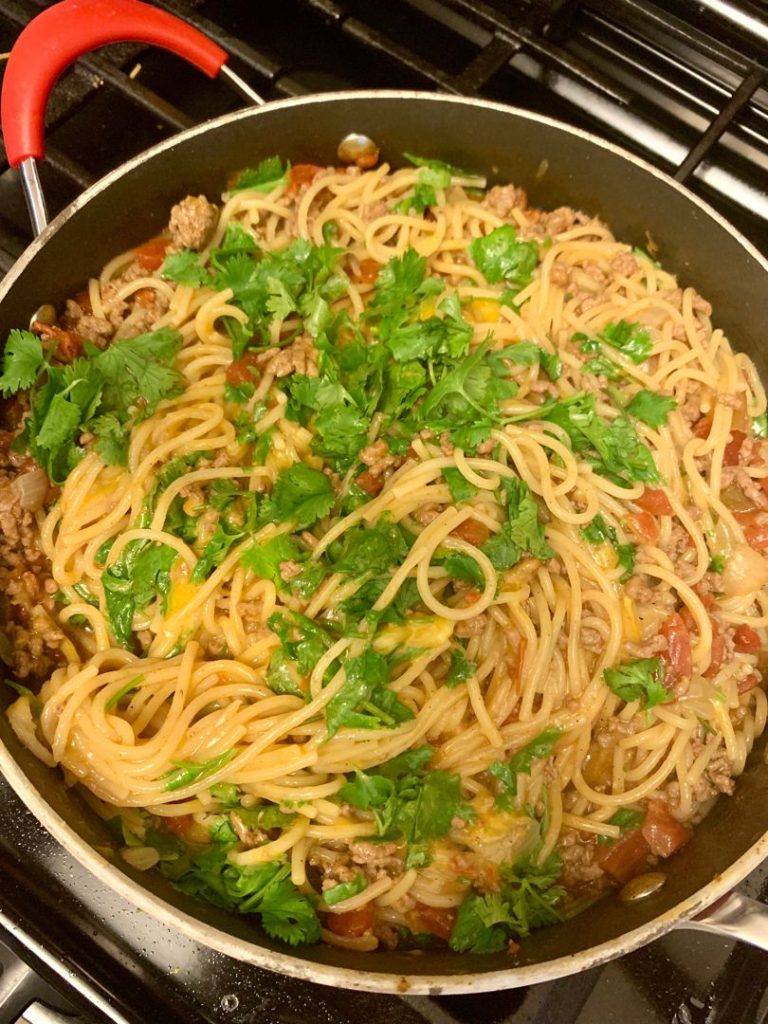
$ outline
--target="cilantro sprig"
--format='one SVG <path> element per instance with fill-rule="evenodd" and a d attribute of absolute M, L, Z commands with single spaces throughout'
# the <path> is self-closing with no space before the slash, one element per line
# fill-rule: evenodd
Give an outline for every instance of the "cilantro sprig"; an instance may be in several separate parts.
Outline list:
<path fill-rule="evenodd" d="M 658 656 L 628 662 L 604 671 L 604 678 L 609 687 L 619 698 L 628 703 L 639 701 L 641 709 L 649 710 L 653 707 L 671 700 L 672 696 L 664 685 L 665 675 L 664 664 Z"/>

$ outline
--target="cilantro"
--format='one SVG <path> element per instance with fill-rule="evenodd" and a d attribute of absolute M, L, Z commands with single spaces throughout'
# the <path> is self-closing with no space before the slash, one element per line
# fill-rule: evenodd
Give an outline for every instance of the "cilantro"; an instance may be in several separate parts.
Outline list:
<path fill-rule="evenodd" d="M 38 718 L 42 712 L 43 706 L 41 701 L 29 688 L 10 679 L 0 679 L 0 682 L 16 692 L 19 696 L 27 699 L 34 717 Z"/>
<path fill-rule="evenodd" d="M 399 722 L 412 718 L 413 714 L 387 687 L 389 680 L 389 667 L 385 658 L 368 646 L 360 656 L 348 658 L 345 663 L 346 680 L 340 691 L 331 699 L 326 708 L 327 739 L 329 739 L 343 726 L 354 728 L 372 728 L 391 727 Z"/>
<path fill-rule="evenodd" d="M 597 415 L 595 394 L 576 393 L 568 398 L 543 406 L 533 414 L 523 414 L 513 419 L 528 419 L 535 415 L 557 425 L 569 435 L 574 451 L 581 456 L 599 473 L 621 486 L 628 486 L 633 482 L 660 483 L 661 479 L 649 448 L 641 442 L 630 419 L 622 414 L 610 422 Z"/>
<path fill-rule="evenodd" d="M 262 865 L 241 866 L 229 860 L 230 844 L 219 842 L 197 853 L 177 843 L 175 855 L 161 859 L 160 868 L 177 889 L 196 898 L 204 900 L 226 910 L 247 914 L 260 914 L 262 925 L 268 934 L 293 946 L 317 941 L 320 937 L 321 925 L 310 898 L 299 891 L 290 880 L 290 865 L 278 859 Z M 158 840 L 153 837 L 152 845 L 158 846 Z"/>
<path fill-rule="evenodd" d="M 98 417 L 90 423 L 90 429 L 96 434 L 95 449 L 103 461 L 109 465 L 126 465 L 128 460 L 129 433 L 124 424 L 113 414 L 106 414 Z"/>
<path fill-rule="evenodd" d="M 596 356 L 582 364 L 581 372 L 606 377 L 608 381 L 616 382 L 624 379 L 625 375 L 621 369 L 609 358 L 601 354 Z"/>
<path fill-rule="evenodd" d="M 520 291 L 530 283 L 539 258 L 539 250 L 535 242 L 517 240 L 517 233 L 511 225 L 503 225 L 483 237 L 475 239 L 469 246 L 469 251 L 474 263 L 490 283 L 497 283 L 503 281 Z"/>
<path fill-rule="evenodd" d="M 633 255 L 637 258 L 644 260 L 650 263 L 656 268 L 660 268 L 661 264 L 652 257 L 647 251 L 640 247 L 634 247 L 632 250 Z"/>
<path fill-rule="evenodd" d="M 506 809 L 511 805 L 511 798 L 517 795 L 517 774 L 531 775 L 533 760 L 549 757 L 552 753 L 555 745 L 562 734 L 562 730 L 558 728 L 548 728 L 514 754 L 509 761 L 495 761 L 489 767 L 489 771 L 501 783 L 501 792 L 497 798 L 497 804 Z"/>
<path fill-rule="evenodd" d="M 273 489 L 271 506 L 274 521 L 281 522 L 291 521 L 297 529 L 304 529 L 329 513 L 335 501 L 335 497 L 331 481 L 327 475 L 302 463 L 297 463 L 279 473 Z"/>
<path fill-rule="evenodd" d="M 267 621 L 267 626 L 280 638 L 281 646 L 272 654 L 267 671 L 267 683 L 274 692 L 306 698 L 306 678 L 322 656 L 331 646 L 333 641 L 327 631 L 310 619 L 296 612 L 283 615 L 275 613 Z M 334 661 L 327 672 L 331 674 L 337 670 L 338 663 Z"/>
<path fill-rule="evenodd" d="M 601 340 L 627 355 L 633 363 L 638 364 L 645 362 L 652 352 L 652 342 L 648 331 L 640 328 L 639 324 L 620 320 L 619 322 L 607 324 L 600 333 Z"/>
<path fill-rule="evenodd" d="M 768 413 L 765 413 L 760 416 L 753 418 L 751 422 L 751 431 L 753 436 L 763 439 L 768 438 Z"/>
<path fill-rule="evenodd" d="M 264 520 L 264 506 L 257 492 L 241 491 L 233 481 L 216 481 L 210 486 L 209 501 L 212 508 L 219 510 L 220 514 L 214 531 L 203 550 L 193 571 L 191 579 L 192 583 L 199 583 L 206 579 L 214 569 L 225 560 L 234 545 L 252 535 Z"/>
<path fill-rule="evenodd" d="M 353 896 L 365 890 L 368 886 L 368 882 L 365 875 L 362 871 L 358 871 L 355 877 L 352 881 L 340 883 L 328 889 L 323 892 L 323 902 L 328 906 L 332 906 Z"/>
<path fill-rule="evenodd" d="M 454 688 L 460 683 L 471 679 L 475 674 L 477 670 L 476 665 L 467 658 L 463 648 L 454 646 L 451 650 L 451 659 L 449 671 L 444 684 L 449 688 Z"/>
<path fill-rule="evenodd" d="M 677 401 L 673 398 L 660 395 L 646 389 L 641 389 L 628 404 L 626 411 L 631 415 L 645 423 L 654 429 L 666 424 L 669 412 L 677 408 Z"/>
<path fill-rule="evenodd" d="M 557 353 L 550 353 L 539 345 L 539 360 L 541 366 L 552 382 L 557 381 L 562 374 L 563 368 L 562 361 Z"/>
<path fill-rule="evenodd" d="M 719 553 L 711 556 L 708 568 L 709 571 L 715 573 L 723 573 L 725 568 L 725 554 Z"/>
<path fill-rule="evenodd" d="M 538 866 L 530 859 L 521 860 L 512 867 L 502 867 L 503 880 L 500 891 L 482 895 L 472 892 L 466 897 L 460 908 L 449 942 L 451 949 L 457 952 L 491 953 L 501 951 L 510 940 L 527 937 L 534 928 L 556 923 L 562 919 L 558 907 L 566 893 L 556 882 L 562 865 L 556 855 L 551 855 L 543 866 Z"/>
<path fill-rule="evenodd" d="M 634 571 L 636 552 L 636 545 L 632 543 L 621 544 L 618 540 L 616 529 L 608 525 L 601 514 L 597 514 L 589 524 L 581 530 L 582 536 L 590 543 L 594 545 L 608 543 L 612 545 L 617 556 L 617 562 L 625 570 L 621 578 L 622 582 L 630 578 Z"/>
<path fill-rule="evenodd" d="M 230 762 L 236 753 L 234 748 L 204 762 L 182 761 L 172 761 L 173 767 L 159 777 L 165 782 L 164 791 L 175 791 L 195 783 L 201 779 L 213 774 Z"/>
<path fill-rule="evenodd" d="M 123 698 L 136 691 L 144 679 L 144 675 L 140 674 L 133 678 L 111 696 L 105 704 L 105 711 L 112 711 L 120 702 Z"/>
<path fill-rule="evenodd" d="M 199 288 L 210 284 L 211 279 L 209 273 L 201 263 L 199 253 L 188 248 L 180 251 L 167 255 L 161 268 L 160 273 L 162 277 L 184 285 Z"/>
<path fill-rule="evenodd" d="M 366 433 L 368 425 L 367 419 L 354 409 L 340 405 L 326 409 L 314 420 L 312 447 L 312 453 L 322 457 L 338 470 L 346 470 L 356 459 L 359 452 L 367 443 Z"/>
<path fill-rule="evenodd" d="M 664 684 L 665 672 L 663 663 L 659 657 L 652 657 L 625 663 L 614 668 L 605 670 L 604 678 L 610 689 L 622 700 L 628 703 L 639 701 L 641 709 L 648 709 L 672 699 Z"/>
<path fill-rule="evenodd" d="M 283 167 L 281 159 L 277 156 L 272 156 L 261 161 L 255 169 L 249 168 L 242 170 L 230 189 L 231 193 L 246 190 L 251 190 L 265 193 L 269 193 L 286 184 L 289 165 Z"/>
<path fill-rule="evenodd" d="M 444 183 L 439 187 L 445 187 L 449 184 L 452 177 L 475 178 L 480 177 L 439 159 L 422 157 L 405 151 L 402 155 L 413 165 L 431 172 L 436 177 L 425 179 L 433 182 L 438 181 Z"/>
<path fill-rule="evenodd" d="M 450 552 L 442 561 L 443 568 L 451 578 L 468 584 L 482 590 L 485 586 L 485 577 L 477 561 L 470 554 L 463 552 Z"/>
<path fill-rule="evenodd" d="M 507 522 L 503 524 L 501 531 L 489 539 L 483 546 L 482 550 L 489 558 L 496 569 L 502 571 L 513 567 L 526 552 L 534 557 L 546 560 L 553 557 L 554 553 L 546 541 L 543 527 L 538 518 L 538 506 L 527 484 L 516 477 L 504 477 L 501 482 L 507 498 Z"/>
<path fill-rule="evenodd" d="M 383 516 L 370 527 L 358 526 L 346 531 L 339 545 L 332 545 L 331 550 L 333 571 L 355 577 L 380 574 L 402 561 L 407 555 L 409 547 L 399 526 L 387 516 Z"/>
<path fill-rule="evenodd" d="M 387 344 L 396 362 L 412 362 L 416 360 L 441 358 L 448 362 L 466 355 L 473 333 L 472 326 L 459 315 L 443 317 L 432 316 L 424 320 L 417 320 L 395 328 L 389 333 Z"/>
<path fill-rule="evenodd" d="M 241 564 L 263 579 L 270 580 L 281 588 L 285 585 L 280 575 L 280 566 L 283 561 L 295 560 L 302 554 L 295 539 L 287 534 L 280 534 L 265 541 L 253 544 L 241 557 Z"/>
<path fill-rule="evenodd" d="M 29 331 L 15 329 L 10 332 L 4 348 L 3 363 L 3 372 L 0 378 L 0 390 L 5 397 L 30 388 L 34 385 L 45 364 L 42 343 L 38 336 Z"/>
<path fill-rule="evenodd" d="M 102 572 L 101 580 L 104 591 L 107 614 L 112 632 L 118 643 L 130 649 L 133 645 L 133 623 L 134 613 L 144 608 L 156 597 L 161 597 L 163 610 L 170 590 L 170 569 L 177 556 L 176 551 L 167 545 L 150 544 L 145 541 L 138 541 L 127 546 L 119 560 Z"/>
<path fill-rule="evenodd" d="M 622 834 L 639 829 L 645 819 L 645 812 L 629 808 L 620 808 L 609 818 L 607 823 L 619 827 Z M 599 836 L 597 841 L 601 844 L 605 844 L 615 842 L 610 836 Z"/>
<path fill-rule="evenodd" d="M 443 477 L 448 485 L 451 493 L 452 499 L 456 503 L 469 500 L 478 493 L 478 489 L 466 479 L 459 469 L 452 467 L 445 467 L 442 472 Z"/>

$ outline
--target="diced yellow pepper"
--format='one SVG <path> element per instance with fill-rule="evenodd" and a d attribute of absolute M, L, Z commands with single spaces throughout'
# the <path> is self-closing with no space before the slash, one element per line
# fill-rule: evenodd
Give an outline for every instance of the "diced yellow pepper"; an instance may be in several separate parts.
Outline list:
<path fill-rule="evenodd" d="M 639 622 L 636 614 L 634 601 L 626 595 L 622 597 L 622 621 L 624 637 L 626 641 L 637 643 L 640 642 L 642 636 Z"/>
<path fill-rule="evenodd" d="M 500 304 L 497 300 L 489 299 L 474 299 L 471 305 L 472 313 L 476 322 L 498 322 L 500 314 Z"/>
<path fill-rule="evenodd" d="M 168 601 L 168 615 L 172 615 L 184 608 L 192 599 L 197 593 L 199 586 L 190 582 L 185 579 L 175 579 L 172 583 L 169 594 Z"/>
<path fill-rule="evenodd" d="M 402 625 L 389 624 L 382 629 L 373 640 L 373 646 L 376 651 L 383 654 L 389 654 L 401 647 L 431 649 L 440 646 L 448 641 L 452 635 L 454 624 L 449 620 L 436 616 L 409 621 Z"/>
<path fill-rule="evenodd" d="M 607 543 L 603 543 L 592 547 L 593 555 L 598 565 L 604 569 L 614 569 L 617 563 L 617 556 L 613 546 Z"/>
<path fill-rule="evenodd" d="M 419 313 L 419 319 L 424 322 L 435 314 L 437 306 L 437 301 L 433 298 L 429 298 L 422 303 Z"/>

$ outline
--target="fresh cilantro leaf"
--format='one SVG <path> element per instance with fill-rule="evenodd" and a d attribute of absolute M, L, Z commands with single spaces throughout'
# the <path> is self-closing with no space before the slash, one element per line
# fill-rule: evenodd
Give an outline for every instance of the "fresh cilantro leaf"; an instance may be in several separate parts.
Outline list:
<path fill-rule="evenodd" d="M 708 568 L 709 571 L 715 573 L 723 573 L 726 563 L 725 554 L 719 553 L 711 556 Z"/>
<path fill-rule="evenodd" d="M 507 497 L 507 521 L 503 526 L 501 531 L 493 536 L 483 545 L 482 549 L 497 570 L 503 571 L 512 567 L 518 562 L 524 553 L 528 552 L 531 556 L 545 560 L 552 558 L 554 553 L 546 541 L 543 527 L 538 518 L 538 506 L 527 484 L 516 477 L 510 478 L 504 477 L 501 482 Z"/>
<path fill-rule="evenodd" d="M 346 679 L 342 689 L 331 699 L 326 708 L 327 739 L 330 739 L 340 728 L 348 723 L 351 713 L 371 697 L 376 687 L 389 683 L 389 669 L 385 658 L 368 646 L 360 656 L 348 658 L 345 664 Z"/>
<path fill-rule="evenodd" d="M 617 562 L 625 570 L 620 580 L 625 581 L 633 574 L 636 554 L 636 545 L 632 543 L 621 544 L 618 540 L 616 529 L 608 525 L 601 514 L 597 514 L 589 524 L 581 530 L 582 535 L 589 543 L 597 545 L 610 542 L 617 556 Z"/>
<path fill-rule="evenodd" d="M 129 435 L 125 425 L 112 413 L 98 417 L 90 423 L 90 430 L 96 434 L 95 449 L 104 462 L 109 465 L 127 465 L 128 457 Z"/>
<path fill-rule="evenodd" d="M 295 612 L 284 615 L 274 613 L 267 621 L 267 625 L 280 639 L 281 645 L 272 655 L 267 672 L 267 684 L 277 693 L 286 693 L 306 698 L 306 679 L 316 664 L 333 643 L 333 639 L 328 632 L 312 620 Z M 337 670 L 338 662 L 334 661 L 327 671 L 326 680 Z"/>
<path fill-rule="evenodd" d="M 342 471 L 347 469 L 367 442 L 368 420 L 351 407 L 335 406 L 327 409 L 320 413 L 314 422 L 313 429 L 312 452 L 331 463 L 334 468 Z"/>
<path fill-rule="evenodd" d="M 417 320 L 395 328 L 389 333 L 387 344 L 395 360 L 402 363 L 428 359 L 432 360 L 440 358 L 448 361 L 457 359 L 465 355 L 469 347 L 473 332 L 472 326 L 461 318 L 432 316 L 425 320 Z"/>
<path fill-rule="evenodd" d="M 751 431 L 753 436 L 763 439 L 768 438 L 768 413 L 765 413 L 760 416 L 753 418 L 751 422 Z"/>
<path fill-rule="evenodd" d="M 476 665 L 467 658 L 463 648 L 458 646 L 451 648 L 451 659 L 449 671 L 444 684 L 449 688 L 453 688 L 459 684 L 472 678 L 475 674 L 477 670 Z"/>
<path fill-rule="evenodd" d="M 35 718 L 39 718 L 43 709 L 43 705 L 39 698 L 27 687 L 13 680 L 2 678 L 0 682 L 8 687 L 18 694 L 18 696 L 26 698 L 29 702 L 32 713 Z"/>
<path fill-rule="evenodd" d="M 607 324 L 600 333 L 600 339 L 627 355 L 633 363 L 638 364 L 645 362 L 652 352 L 653 345 L 648 331 L 641 328 L 639 324 L 621 320 L 616 323 Z"/>
<path fill-rule="evenodd" d="M 478 493 L 477 488 L 468 481 L 460 471 L 460 470 L 454 467 L 445 467 L 442 474 L 450 490 L 452 499 L 456 503 L 469 500 Z"/>
<path fill-rule="evenodd" d="M 297 529 L 304 529 L 328 514 L 333 506 L 335 499 L 332 483 L 327 475 L 302 463 L 297 463 L 280 473 L 275 482 L 272 495 L 272 512 L 275 521 L 280 522 L 292 521 Z"/>
<path fill-rule="evenodd" d="M 46 364 L 41 340 L 38 336 L 29 331 L 15 329 L 10 332 L 4 348 L 3 361 L 3 372 L 0 378 L 0 389 L 5 398 L 21 390 L 27 390 L 33 386 Z"/>
<path fill-rule="evenodd" d="M 563 364 L 560 356 L 556 353 L 551 353 L 539 346 L 539 355 L 540 365 L 551 381 L 556 382 L 562 374 L 563 368 Z"/>
<path fill-rule="evenodd" d="M 535 242 L 518 241 L 515 229 L 510 225 L 503 225 L 483 237 L 475 239 L 469 246 L 469 251 L 474 263 L 490 283 L 504 282 L 520 291 L 530 283 L 539 259 L 539 250 Z"/>
<path fill-rule="evenodd" d="M 328 906 L 332 906 L 364 891 L 368 886 L 368 882 L 365 875 L 362 871 L 358 871 L 355 877 L 352 881 L 340 883 L 328 889 L 323 892 L 323 902 Z"/>
<path fill-rule="evenodd" d="M 476 178 L 480 177 L 439 159 L 422 157 L 411 153 L 404 152 L 403 156 L 413 165 L 430 171 L 437 177 L 429 180 L 433 183 L 440 183 L 439 187 L 447 187 L 452 177 Z"/>
<path fill-rule="evenodd" d="M 230 190 L 231 193 L 247 190 L 269 193 L 286 184 L 289 165 L 284 168 L 280 157 L 272 156 L 261 161 L 256 168 L 246 168 L 238 176 Z"/>
<path fill-rule="evenodd" d="M 143 680 L 145 675 L 141 674 L 133 678 L 111 696 L 109 700 L 105 703 L 105 711 L 110 712 L 118 705 L 123 698 L 136 691 Z"/>
<path fill-rule="evenodd" d="M 199 288 L 211 284 L 211 279 L 209 273 L 201 263 L 199 253 L 189 248 L 167 255 L 160 270 L 160 275 L 164 278 L 174 281 L 183 285 Z"/>
<path fill-rule="evenodd" d="M 399 526 L 386 516 L 382 516 L 370 527 L 358 526 L 346 531 L 340 545 L 333 545 L 331 549 L 333 571 L 356 577 L 366 574 L 375 575 L 383 573 L 388 569 L 402 561 L 407 555 L 409 547 Z"/>
<path fill-rule="evenodd" d="M 673 398 L 660 395 L 646 389 L 641 389 L 632 399 L 625 410 L 631 415 L 655 429 L 666 424 L 669 412 L 677 408 L 678 402 Z"/>
<path fill-rule="evenodd" d="M 482 590 L 485 586 L 485 577 L 477 561 L 466 552 L 450 552 L 442 561 L 443 567 L 451 578 L 468 584 Z"/>
<path fill-rule="evenodd" d="M 641 827 L 645 817 L 645 812 L 630 808 L 619 808 L 608 820 L 608 824 L 618 826 L 623 834 L 629 831 L 633 831 Z M 601 844 L 607 844 L 616 841 L 607 836 L 599 836 L 597 841 Z"/>
<path fill-rule="evenodd" d="M 548 758 L 552 753 L 555 745 L 562 734 L 562 730 L 558 728 L 548 728 L 538 735 L 535 739 L 519 750 L 507 761 L 495 761 L 489 767 L 489 772 L 501 783 L 501 791 L 497 799 L 497 805 L 508 809 L 511 805 L 511 799 L 517 795 L 517 774 L 523 774 L 530 775 L 534 759 Z"/>
<path fill-rule="evenodd" d="M 172 761 L 174 767 L 161 775 L 160 779 L 164 781 L 164 791 L 176 791 L 194 783 L 214 773 L 230 762 L 237 752 L 234 748 L 204 762 L 178 761 Z"/>
<path fill-rule="evenodd" d="M 516 365 L 527 367 L 537 364 L 540 359 L 540 347 L 528 340 L 523 340 L 509 346 L 506 350 L 506 356 L 510 361 Z"/>
<path fill-rule="evenodd" d="M 384 805 L 394 792 L 394 784 L 391 780 L 384 777 L 355 770 L 355 781 L 348 781 L 339 789 L 338 794 L 339 799 L 359 809 L 366 810 Z"/>
<path fill-rule="evenodd" d="M 471 891 L 461 905 L 449 941 L 450 948 L 456 952 L 488 953 L 499 952 L 506 946 L 509 940 L 511 923 L 509 907 L 499 893 L 488 893 L 481 895 Z"/>
<path fill-rule="evenodd" d="M 182 383 L 180 375 L 173 364 L 182 343 L 181 333 L 169 328 L 160 328 L 154 331 L 129 339 L 113 342 L 108 348 L 94 356 L 95 367 L 105 380 L 104 401 L 110 411 L 127 413 L 130 407 L 137 406 L 140 410 L 140 419 L 152 414 L 161 399 L 173 397 L 182 391 Z"/>
<path fill-rule="evenodd" d="M 168 546 L 139 541 L 126 547 L 120 559 L 102 573 L 101 580 L 105 596 L 107 614 L 113 634 L 118 643 L 130 649 L 133 645 L 133 618 L 136 611 L 140 611 L 156 597 L 160 597 L 164 608 L 170 588 L 170 569 L 177 556 L 175 550 Z"/>
<path fill-rule="evenodd" d="M 250 570 L 263 579 L 270 580 L 282 589 L 285 585 L 280 574 L 281 563 L 285 561 L 296 561 L 302 553 L 293 537 L 288 534 L 280 534 L 260 543 L 256 543 L 243 554 L 240 561 L 245 568 Z"/>
<path fill-rule="evenodd" d="M 625 375 L 619 366 L 609 358 L 601 354 L 583 363 L 581 369 L 583 373 L 588 373 L 597 376 L 604 376 L 609 381 L 616 382 L 624 379 Z"/>
<path fill-rule="evenodd" d="M 648 709 L 673 699 L 664 684 L 665 675 L 664 664 L 658 656 L 625 663 L 614 668 L 605 670 L 604 678 L 610 689 L 622 700 L 628 703 L 639 701 L 641 709 Z"/>

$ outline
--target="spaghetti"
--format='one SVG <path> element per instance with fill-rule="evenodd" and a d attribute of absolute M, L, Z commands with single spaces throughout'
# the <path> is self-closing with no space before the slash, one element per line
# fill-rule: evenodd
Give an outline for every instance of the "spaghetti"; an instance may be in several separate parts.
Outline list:
<path fill-rule="evenodd" d="M 568 208 L 543 214 L 512 185 L 479 190 L 476 180 L 435 160 L 397 171 L 282 166 L 273 159 L 240 176 L 217 211 L 201 197 L 178 204 L 166 235 L 114 259 L 57 321 L 11 335 L 0 387 L 22 397 L 14 447 L 32 454 L 61 492 L 28 500 L 19 478 L 40 472 L 29 460 L 8 470 L 18 522 L 32 531 L 34 585 L 49 596 L 25 603 L 12 586 L 9 639 L 22 652 L 33 615 L 46 619 L 49 661 L 16 660 L 17 675 L 46 674 L 38 695 L 25 690 L 7 712 L 18 737 L 47 764 L 61 767 L 120 832 L 124 858 L 137 869 L 158 866 L 183 890 L 244 913 L 259 913 L 266 931 L 292 944 L 318 940 L 365 951 L 428 934 L 457 950 L 498 951 L 680 848 L 719 792 L 729 793 L 767 719 L 761 669 L 768 617 L 768 483 L 766 397 L 754 367 L 712 323 L 709 305 L 643 253 L 615 240 L 605 224 Z"/>

